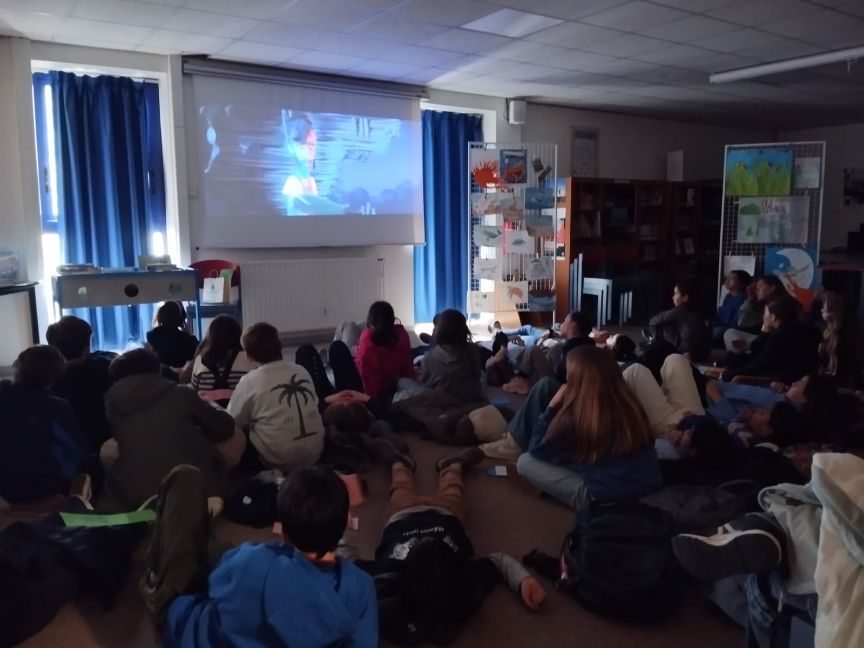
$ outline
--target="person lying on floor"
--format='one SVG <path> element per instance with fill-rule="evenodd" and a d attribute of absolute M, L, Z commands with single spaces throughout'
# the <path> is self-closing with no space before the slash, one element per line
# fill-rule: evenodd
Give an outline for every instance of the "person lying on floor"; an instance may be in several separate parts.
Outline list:
<path fill-rule="evenodd" d="M 302 366 L 283 360 L 282 346 L 277 329 L 268 323 L 260 322 L 247 328 L 242 337 L 242 345 L 250 359 L 260 365 L 240 379 L 226 409 L 238 426 L 246 431 L 249 439 L 240 466 L 253 473 L 270 468 L 276 468 L 288 472 L 297 467 L 312 465 L 320 458 L 324 443 L 324 430 L 312 377 Z"/>
<path fill-rule="evenodd" d="M 280 487 L 277 503 L 282 540 L 266 543 L 248 542 L 223 554 L 210 572 L 208 565 L 209 516 L 207 511 L 205 478 L 199 470 L 188 466 L 178 466 L 160 485 L 156 520 L 149 551 L 148 568 L 139 588 L 162 633 L 165 648 L 207 648 L 224 645 L 259 647 L 286 646 L 375 648 L 378 644 L 378 613 L 372 577 L 335 552 L 346 527 L 349 511 L 349 496 L 343 481 L 333 472 L 319 466 L 294 469 Z"/>
<path fill-rule="evenodd" d="M 20 352 L 13 365 L 13 381 L 0 381 L 0 410 L 4 420 L 0 428 L 0 504 L 30 502 L 56 495 L 66 496 L 69 492 L 72 480 L 80 473 L 94 470 L 89 458 L 91 453 L 87 439 L 77 426 L 73 410 L 65 400 L 52 395 L 49 390 L 64 370 L 64 359 L 60 352 L 52 346 L 37 345 Z"/>
<path fill-rule="evenodd" d="M 549 376 L 558 376 L 563 383 L 563 359 L 567 351 L 577 346 L 594 344 L 589 335 L 592 329 L 591 317 L 576 310 L 566 316 L 560 327 L 558 335 L 541 341 L 535 346 L 525 346 L 511 345 L 509 336 L 504 332 L 496 333 L 492 349 L 492 357 L 488 359 L 485 365 L 488 384 L 492 386 L 501 386 L 507 391 L 516 393 L 527 394 L 531 386 L 542 378 Z"/>
<path fill-rule="evenodd" d="M 537 488 L 577 510 L 586 510 L 592 501 L 624 501 L 635 500 L 662 487 L 662 480 L 652 432 L 644 408 L 625 382 L 612 354 L 606 350 L 588 346 L 574 348 L 567 356 L 567 382 L 557 390 L 527 437 L 514 435 L 514 439 L 525 452 L 519 457 L 516 465 L 518 472 Z"/>
<path fill-rule="evenodd" d="M 781 484 L 761 490 L 758 501 L 764 512 L 753 513 L 725 524 L 712 535 L 680 534 L 672 539 L 672 549 L 683 568 L 699 580 L 713 583 L 735 576 L 741 595 L 746 601 L 747 617 L 739 620 L 747 629 L 747 645 L 765 648 L 789 645 L 789 619 L 781 615 L 792 608 L 815 623 L 815 646 L 855 646 L 864 644 L 864 616 L 856 612 L 864 606 L 864 538 L 859 520 L 864 516 L 863 460 L 851 454 L 819 453 L 814 457 L 812 478 L 808 485 Z M 723 609 L 737 609 L 727 599 Z"/>
<path fill-rule="evenodd" d="M 234 419 L 222 409 L 201 399 L 194 390 L 162 376 L 159 358 L 150 349 L 135 349 L 119 356 L 112 361 L 109 372 L 113 385 L 105 396 L 106 414 L 114 436 L 100 448 L 100 456 L 107 472 L 105 489 L 96 506 L 100 512 L 119 512 L 133 510 L 157 493 L 161 481 L 178 464 L 190 464 L 202 471 L 206 481 L 208 497 L 223 498 L 227 472 L 237 464 L 243 451 L 243 435 L 235 426 Z"/>
<path fill-rule="evenodd" d="M 475 558 L 473 547 L 464 527 L 463 472 L 483 460 L 483 454 L 476 448 L 470 448 L 455 456 L 442 459 L 436 465 L 439 476 L 437 494 L 429 496 L 417 495 L 414 474 L 417 465 L 408 456 L 397 458 L 392 465 L 392 480 L 386 524 L 373 561 L 356 560 L 356 564 L 374 576 L 378 599 L 382 637 L 397 645 L 414 646 L 427 641 L 439 646 L 453 643 L 470 618 L 478 612 L 486 595 L 502 578 L 517 593 L 528 610 L 537 611 L 545 600 L 545 592 L 539 582 L 513 558 L 503 553 L 495 553 L 483 558 Z"/>
<path fill-rule="evenodd" d="M 764 309 L 763 318 L 762 337 L 752 343 L 752 359 L 745 364 L 726 368 L 722 374 L 722 379 L 727 382 L 740 375 L 762 377 L 787 383 L 791 383 L 819 369 L 820 362 L 819 357 L 820 333 L 812 324 L 800 321 L 800 306 L 796 300 L 791 297 L 784 297 L 768 304 Z"/>
<path fill-rule="evenodd" d="M 51 390 L 53 394 L 68 401 L 72 408 L 79 428 L 87 437 L 91 448 L 96 451 L 112 436 L 105 414 L 104 397 L 111 385 L 108 373 L 111 361 L 116 357 L 115 353 L 98 351 L 92 352 L 90 348 L 92 332 L 91 326 L 84 320 L 74 316 L 64 316 L 47 328 L 46 337 L 48 344 L 58 349 L 64 357 L 66 364 L 65 371 L 54 383 Z"/>

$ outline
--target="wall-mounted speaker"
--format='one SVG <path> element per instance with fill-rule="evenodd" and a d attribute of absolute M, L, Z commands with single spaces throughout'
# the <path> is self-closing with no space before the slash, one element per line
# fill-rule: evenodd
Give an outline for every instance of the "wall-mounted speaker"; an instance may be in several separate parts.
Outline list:
<path fill-rule="evenodd" d="M 526 123 L 527 107 L 527 102 L 520 99 L 510 99 L 508 102 L 508 122 L 512 125 L 518 125 Z"/>

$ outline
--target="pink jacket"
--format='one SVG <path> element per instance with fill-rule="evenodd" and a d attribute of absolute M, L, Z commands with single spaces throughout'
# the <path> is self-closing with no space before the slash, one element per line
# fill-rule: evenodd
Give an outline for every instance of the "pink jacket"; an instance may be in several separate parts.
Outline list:
<path fill-rule="evenodd" d="M 359 373 L 362 379 L 366 394 L 374 398 L 394 392 L 399 379 L 403 377 L 414 378 L 415 374 L 411 349 L 408 334 L 400 324 L 395 327 L 396 333 L 396 342 L 386 345 L 376 345 L 372 339 L 372 330 L 367 328 L 362 332 L 356 352 L 355 361 Z"/>

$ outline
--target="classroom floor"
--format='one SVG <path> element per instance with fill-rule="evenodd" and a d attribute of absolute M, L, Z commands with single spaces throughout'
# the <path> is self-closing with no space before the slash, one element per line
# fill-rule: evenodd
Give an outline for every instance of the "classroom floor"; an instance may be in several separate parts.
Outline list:
<path fill-rule="evenodd" d="M 477 648 L 512 648 L 528 646 L 543 646 L 588 648 L 698 646 L 702 648 L 729 648 L 743 643 L 743 632 L 701 598 L 693 585 L 686 593 L 674 618 L 649 627 L 625 625 L 594 616 L 546 583 L 549 596 L 543 610 L 538 615 L 525 610 L 516 595 L 502 585 L 489 596 L 479 616 L 472 621 L 453 646 Z M 502 550 L 518 558 L 536 547 L 550 553 L 558 553 L 562 537 L 571 525 L 572 514 L 564 507 L 520 488 L 510 480 L 487 475 L 485 469 L 494 462 L 488 461 L 467 475 L 465 484 L 468 530 L 478 554 Z M 66 606 L 46 629 L 23 644 L 24 648 L 82 648 L 96 646 L 116 648 L 152 648 L 158 645 L 158 639 L 137 593 L 136 583 L 143 566 L 144 550 L 139 551 L 132 573 L 114 609 L 103 613 L 98 602 L 91 598 Z M 384 521 L 384 503 L 387 497 L 389 474 L 383 466 L 367 475 L 369 498 L 358 510 L 360 548 L 364 557 L 371 557 Z M 436 459 L 448 453 L 450 449 L 412 437 L 409 442 L 418 461 L 418 485 L 421 491 L 434 489 L 435 479 L 433 466 Z M 273 539 L 268 530 L 255 530 L 220 519 L 215 526 L 217 536 L 235 543 L 251 540 L 266 541 Z"/>

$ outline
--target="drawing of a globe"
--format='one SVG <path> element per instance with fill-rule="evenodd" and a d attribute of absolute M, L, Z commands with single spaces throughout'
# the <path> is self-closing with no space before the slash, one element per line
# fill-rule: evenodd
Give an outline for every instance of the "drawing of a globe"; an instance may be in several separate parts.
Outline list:
<path fill-rule="evenodd" d="M 786 278 L 788 277 L 794 280 L 797 285 L 801 287 L 808 288 L 812 285 L 814 274 L 814 269 L 811 257 L 806 251 L 798 248 L 784 248 L 776 253 L 785 258 L 789 263 L 778 264 L 778 274 L 784 281 L 784 285 L 789 288 Z"/>

